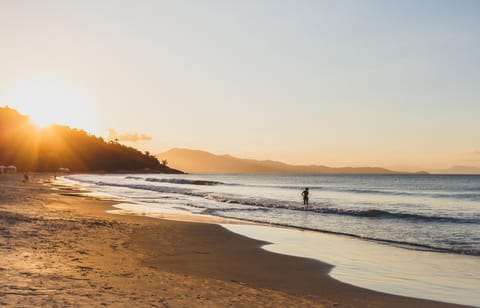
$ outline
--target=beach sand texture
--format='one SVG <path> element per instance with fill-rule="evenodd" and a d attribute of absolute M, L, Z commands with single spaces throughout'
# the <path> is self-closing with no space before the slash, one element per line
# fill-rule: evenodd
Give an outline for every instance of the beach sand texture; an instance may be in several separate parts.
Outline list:
<path fill-rule="evenodd" d="M 135 216 L 109 214 L 104 211 L 112 209 L 112 201 L 84 197 L 67 188 L 55 188 L 48 184 L 48 175 L 37 175 L 28 183 L 21 183 L 21 175 L 1 175 L 0 181 L 0 306 L 17 306 L 53 307 L 57 306 L 120 307 L 135 305 L 139 307 L 399 307 L 458 307 L 460 306 L 385 294 L 351 286 L 332 279 L 327 275 L 332 266 L 317 261 L 275 254 L 262 250 L 263 243 L 234 234 L 215 224 L 182 222 Z"/>

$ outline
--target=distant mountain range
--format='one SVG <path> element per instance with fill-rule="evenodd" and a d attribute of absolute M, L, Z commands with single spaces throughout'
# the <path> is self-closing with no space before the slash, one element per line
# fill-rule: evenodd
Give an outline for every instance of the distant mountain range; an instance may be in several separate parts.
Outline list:
<path fill-rule="evenodd" d="M 238 158 L 228 155 L 217 155 L 204 151 L 178 148 L 174 148 L 155 156 L 161 160 L 166 159 L 170 167 L 192 173 L 271 173 L 326 174 L 399 174 L 407 172 L 399 172 L 377 167 L 348 167 L 336 168 L 318 165 L 291 165 L 277 161 L 267 160 L 260 161 L 260 160 Z"/>
<path fill-rule="evenodd" d="M 453 166 L 447 169 L 436 169 L 428 170 L 429 172 L 437 174 L 467 174 L 465 175 L 471 174 L 476 175 L 480 175 L 480 169 L 479 167 L 467 166 Z"/>

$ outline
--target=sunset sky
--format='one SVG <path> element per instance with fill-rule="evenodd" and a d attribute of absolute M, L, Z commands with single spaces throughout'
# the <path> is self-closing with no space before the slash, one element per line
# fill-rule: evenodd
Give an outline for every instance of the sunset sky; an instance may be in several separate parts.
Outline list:
<path fill-rule="evenodd" d="M 405 170 L 415 170 L 463 165 L 480 167 L 480 1 L 441 0 L 407 1 L 293 1 L 122 1 L 46 1 L 0 0 L 0 106 L 8 105 L 31 117 L 36 124 L 45 125 L 52 122 L 74 126 L 105 137 L 128 137 L 127 144 L 156 153 L 175 147 L 201 149 L 220 154 L 226 153 L 245 158 L 272 159 L 298 164 L 322 164 L 332 166 L 361 166 L 372 165 Z"/>

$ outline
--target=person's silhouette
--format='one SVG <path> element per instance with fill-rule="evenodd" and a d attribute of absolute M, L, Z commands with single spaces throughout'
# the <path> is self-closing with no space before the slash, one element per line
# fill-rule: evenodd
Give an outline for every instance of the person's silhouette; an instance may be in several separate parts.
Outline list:
<path fill-rule="evenodd" d="M 304 188 L 306 189 L 302 191 L 303 201 L 304 205 L 308 205 L 309 199 L 309 188 Z"/>

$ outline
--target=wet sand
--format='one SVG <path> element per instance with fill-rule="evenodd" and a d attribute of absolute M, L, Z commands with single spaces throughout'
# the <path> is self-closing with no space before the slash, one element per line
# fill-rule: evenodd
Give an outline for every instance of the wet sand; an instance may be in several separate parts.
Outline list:
<path fill-rule="evenodd" d="M 21 176 L 0 175 L 0 306 L 80 306 L 99 307 L 103 306 L 122 307 L 129 305 L 144 307 L 392 307 L 456 307 L 460 306 L 379 293 L 344 284 L 329 277 L 330 265 L 316 261 L 270 253 L 260 248 L 264 243 L 243 237 L 214 224 L 173 221 L 136 216 L 108 214 L 104 211 L 112 209 L 112 201 L 82 197 L 76 192 L 65 188 L 53 189 L 51 185 L 40 183 L 48 179 L 48 175 L 35 176 L 30 183 L 21 183 Z"/>

